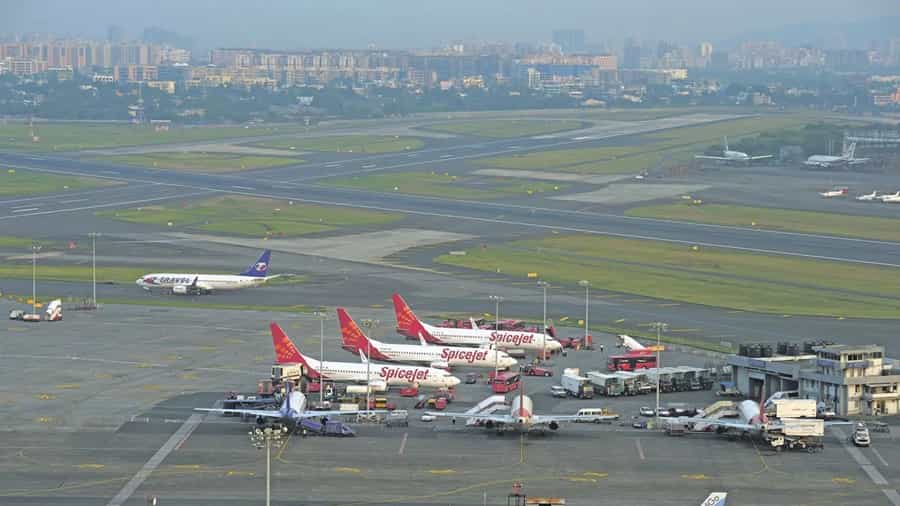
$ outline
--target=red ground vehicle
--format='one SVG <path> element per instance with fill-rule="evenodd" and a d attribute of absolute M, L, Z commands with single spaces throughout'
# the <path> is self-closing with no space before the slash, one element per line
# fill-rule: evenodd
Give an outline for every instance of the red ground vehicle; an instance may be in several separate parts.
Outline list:
<path fill-rule="evenodd" d="M 640 369 L 657 368 L 656 355 L 615 355 L 608 358 L 608 371 L 632 371 Z"/>
<path fill-rule="evenodd" d="M 403 397 L 416 397 L 418 394 L 418 388 L 414 387 L 407 387 L 399 390 L 399 395 Z"/>
<path fill-rule="evenodd" d="M 491 383 L 493 393 L 507 393 L 518 389 L 520 385 L 520 374 L 511 372 L 502 372 L 492 377 Z"/>
<path fill-rule="evenodd" d="M 550 369 L 538 366 L 528 365 L 521 365 L 519 368 L 519 372 L 527 376 L 538 376 L 549 377 L 553 375 L 553 371 Z"/>

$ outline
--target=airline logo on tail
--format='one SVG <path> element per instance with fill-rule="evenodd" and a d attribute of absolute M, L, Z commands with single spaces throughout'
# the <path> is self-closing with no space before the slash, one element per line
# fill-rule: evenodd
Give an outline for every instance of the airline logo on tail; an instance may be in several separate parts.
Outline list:
<path fill-rule="evenodd" d="M 280 326 L 276 322 L 271 322 L 270 327 L 276 358 L 276 363 L 280 364 L 287 363 L 300 363 L 306 368 L 310 377 L 319 377 L 318 371 L 314 370 L 309 364 Z"/>
<path fill-rule="evenodd" d="M 364 354 L 369 355 L 368 358 L 379 360 L 385 360 L 390 361 L 389 357 L 380 352 L 376 346 L 371 343 L 369 339 L 350 316 L 344 308 L 338 308 L 337 311 L 342 334 L 342 339 L 344 348 L 352 351 L 358 351 Z"/>
<path fill-rule="evenodd" d="M 269 266 L 271 254 L 271 250 L 265 250 L 255 262 L 249 266 L 244 272 L 239 274 L 243 276 L 262 277 L 266 277 Z"/>
<path fill-rule="evenodd" d="M 397 321 L 397 332 L 404 335 L 412 337 L 418 337 L 428 342 L 441 344 L 442 342 L 425 329 L 412 310 L 401 296 L 395 293 L 392 297 Z"/>

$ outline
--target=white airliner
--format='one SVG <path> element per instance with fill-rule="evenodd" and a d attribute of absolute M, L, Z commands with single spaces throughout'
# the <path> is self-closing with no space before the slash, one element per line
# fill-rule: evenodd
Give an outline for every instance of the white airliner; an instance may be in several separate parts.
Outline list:
<path fill-rule="evenodd" d="M 136 280 L 136 284 L 147 291 L 159 290 L 178 295 L 203 295 L 218 291 L 227 291 L 258 286 L 278 276 L 266 276 L 270 264 L 271 250 L 265 250 L 258 259 L 243 272 L 237 275 L 197 274 L 173 273 L 155 273 L 147 274 Z"/>
<path fill-rule="evenodd" d="M 649 348 L 643 345 L 633 338 L 625 334 L 619 334 L 617 337 L 621 346 L 625 347 L 631 355 L 643 355 L 655 353 L 655 349 Z"/>
<path fill-rule="evenodd" d="M 840 188 L 836 188 L 832 190 L 821 192 L 818 193 L 824 198 L 846 197 L 849 193 L 849 189 L 845 187 Z"/>
<path fill-rule="evenodd" d="M 883 195 L 879 195 L 877 191 L 873 191 L 872 193 L 859 195 L 854 199 L 862 202 L 867 202 L 871 201 L 882 200 Z"/>
<path fill-rule="evenodd" d="M 485 413 L 451 412 L 443 411 L 425 413 L 438 417 L 462 418 L 466 420 L 473 419 L 481 421 L 486 429 L 496 429 L 501 432 L 507 430 L 512 430 L 520 432 L 527 432 L 548 428 L 552 430 L 557 430 L 562 422 L 594 422 L 599 419 L 604 420 L 611 420 L 617 418 L 617 415 L 578 414 L 572 415 L 558 415 L 554 414 L 538 415 L 534 413 L 533 402 L 531 398 L 524 394 L 524 387 L 520 385 L 520 394 L 513 399 L 509 413 L 501 413 L 497 414 Z"/>
<path fill-rule="evenodd" d="M 738 151 L 734 151 L 729 149 L 727 137 L 723 137 L 723 142 L 724 148 L 722 152 L 722 156 L 698 155 L 694 155 L 696 159 L 706 159 L 730 162 L 737 162 L 748 163 L 752 161 L 773 158 L 774 155 L 751 156 L 746 153 Z"/>
<path fill-rule="evenodd" d="M 393 300 L 397 322 L 397 330 L 401 335 L 422 339 L 432 344 L 451 345 L 486 346 L 493 345 L 501 349 L 512 349 L 539 350 L 543 349 L 550 352 L 559 350 L 563 347 L 552 335 L 522 331 L 507 331 L 472 328 L 456 328 L 436 327 L 420 321 L 399 294 L 393 294 Z"/>
<path fill-rule="evenodd" d="M 264 410 L 237 408 L 228 409 L 218 408 L 195 408 L 194 411 L 246 415 L 255 417 L 258 424 L 263 425 L 267 419 L 275 419 L 287 425 L 295 427 L 304 419 L 311 418 L 326 418 L 332 416 L 351 415 L 363 413 L 363 410 L 323 410 L 307 411 L 307 398 L 303 393 L 289 390 L 279 410 Z M 377 411 L 368 411 L 372 414 Z"/>
<path fill-rule="evenodd" d="M 867 158 L 855 158 L 856 142 L 850 144 L 846 150 L 839 156 L 823 155 L 811 155 L 803 164 L 810 166 L 826 168 L 835 166 L 854 165 L 866 163 L 871 159 Z"/>
<path fill-rule="evenodd" d="M 343 348 L 354 353 L 364 354 L 370 359 L 391 362 L 403 362 L 426 363 L 433 367 L 444 369 L 453 366 L 463 366 L 507 369 L 517 364 L 517 360 L 502 351 L 492 348 L 457 347 L 429 345 L 422 339 L 421 345 L 395 344 L 381 342 L 367 337 L 343 308 L 338 308 L 337 311 L 341 328 Z"/>
<path fill-rule="evenodd" d="M 882 202 L 887 203 L 900 203 L 900 191 L 893 194 L 883 195 L 879 197 Z"/>
<path fill-rule="evenodd" d="M 320 378 L 335 382 L 351 382 L 367 384 L 374 390 L 382 390 L 388 386 L 415 386 L 445 388 L 454 387 L 460 383 L 459 378 L 451 375 L 446 371 L 437 368 L 402 365 L 391 365 L 376 363 L 368 363 L 364 355 L 360 354 L 363 363 L 320 361 L 302 354 L 278 324 L 272 322 L 270 326 L 277 364 L 302 364 L 311 378 Z"/>

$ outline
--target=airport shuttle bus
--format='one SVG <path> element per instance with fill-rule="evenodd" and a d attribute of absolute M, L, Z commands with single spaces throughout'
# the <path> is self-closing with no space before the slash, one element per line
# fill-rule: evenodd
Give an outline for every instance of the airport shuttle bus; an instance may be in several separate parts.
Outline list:
<path fill-rule="evenodd" d="M 608 360 L 608 371 L 633 371 L 641 369 L 657 368 L 657 363 L 656 356 L 652 355 L 613 355 Z"/>
<path fill-rule="evenodd" d="M 518 389 L 520 385 L 520 377 L 519 373 L 507 372 L 501 372 L 493 376 L 491 382 L 493 393 L 507 393 Z"/>

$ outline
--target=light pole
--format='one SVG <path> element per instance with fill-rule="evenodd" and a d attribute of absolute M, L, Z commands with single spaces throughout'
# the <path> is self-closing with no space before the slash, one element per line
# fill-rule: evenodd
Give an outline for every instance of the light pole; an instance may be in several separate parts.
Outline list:
<path fill-rule="evenodd" d="M 36 314 L 36 306 L 37 302 L 36 295 L 36 255 L 38 251 L 42 248 L 40 245 L 32 243 L 32 262 L 33 266 L 32 287 L 32 314 Z"/>
<path fill-rule="evenodd" d="M 320 321 L 320 361 L 325 362 L 324 339 L 324 333 L 325 321 L 327 318 L 327 313 L 320 311 L 315 311 L 314 314 Z M 320 401 L 320 405 L 324 403 L 324 383 L 321 375 L 319 379 Z"/>
<path fill-rule="evenodd" d="M 266 506 L 270 506 L 271 500 L 271 446 L 280 447 L 282 443 L 282 431 L 273 429 L 269 426 L 264 429 L 257 428 L 248 433 L 252 444 L 259 449 L 266 448 Z"/>
<path fill-rule="evenodd" d="M 550 285 L 547 281 L 539 280 L 536 284 L 542 288 L 543 296 L 543 314 L 542 325 L 541 344 L 540 357 L 542 361 L 546 358 L 546 343 L 547 321 L 547 290 Z"/>
<path fill-rule="evenodd" d="M 661 333 L 668 329 L 668 324 L 661 322 L 654 322 L 650 327 L 655 329 L 657 333 L 657 361 L 656 366 L 657 370 L 656 379 L 656 397 L 655 420 L 655 425 L 658 429 L 659 423 L 660 397 L 660 385 L 661 353 Z"/>
<path fill-rule="evenodd" d="M 88 234 L 92 240 L 92 296 L 93 308 L 96 310 L 98 307 L 97 301 L 96 282 L 96 238 L 102 234 L 92 232 Z"/>
<path fill-rule="evenodd" d="M 587 341 L 589 329 L 589 305 L 590 283 L 587 279 L 579 281 L 579 285 L 585 288 L 585 303 L 584 336 L 584 343 L 585 347 L 588 344 Z"/>
<path fill-rule="evenodd" d="M 371 341 L 367 339 L 366 362 L 366 381 L 367 385 L 366 394 L 366 419 L 370 420 L 371 398 L 371 381 L 370 377 L 371 363 L 370 356 Z M 367 329 L 367 335 L 371 335 L 373 329 L 379 325 L 380 321 L 376 319 L 365 319 L 361 321 Z"/>
<path fill-rule="evenodd" d="M 499 331 L 500 321 L 500 304 L 503 300 L 503 296 L 494 295 L 490 295 L 489 298 L 490 300 L 495 302 L 495 331 Z M 495 378 L 499 371 L 499 364 L 498 360 L 499 354 L 498 352 L 497 354 L 496 345 L 494 350 L 495 362 Z"/>

